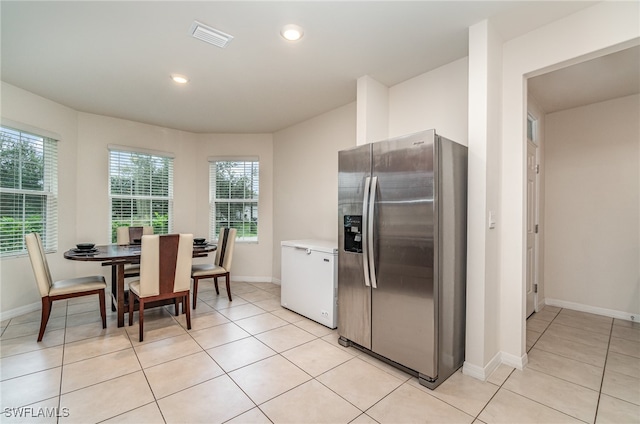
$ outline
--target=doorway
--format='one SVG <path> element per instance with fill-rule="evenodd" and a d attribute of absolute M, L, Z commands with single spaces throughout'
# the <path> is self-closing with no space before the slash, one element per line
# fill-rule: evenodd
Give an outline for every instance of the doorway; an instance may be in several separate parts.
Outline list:
<path fill-rule="evenodd" d="M 637 125 L 634 133 L 629 124 L 637 117 L 629 105 L 637 105 L 640 69 L 640 46 L 634 46 L 528 79 L 526 173 L 526 272 L 525 277 L 526 317 L 547 305 L 597 313 L 606 311 L 623 316 L 629 309 L 637 311 L 637 306 L 629 306 L 630 299 L 635 299 L 634 287 L 626 283 L 637 277 L 637 255 L 626 261 L 622 260 L 625 253 L 637 251 L 637 239 L 626 235 L 637 234 L 637 202 L 628 199 L 637 199 L 637 176 L 626 177 L 625 169 L 637 170 Z M 533 179 L 532 164 L 536 154 L 540 172 Z M 628 206 L 612 208 L 614 204 Z M 588 258 L 608 258 L 597 261 Z"/>

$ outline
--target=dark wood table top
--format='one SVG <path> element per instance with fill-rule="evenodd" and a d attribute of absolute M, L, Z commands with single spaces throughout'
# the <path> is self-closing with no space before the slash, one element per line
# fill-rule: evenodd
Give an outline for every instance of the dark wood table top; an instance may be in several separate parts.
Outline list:
<path fill-rule="evenodd" d="M 141 253 L 141 244 L 135 244 L 121 245 L 115 244 L 97 245 L 90 251 L 84 251 L 74 248 L 64 252 L 64 258 L 72 260 L 85 261 L 107 262 L 112 264 L 123 263 L 139 262 Z M 216 250 L 217 245 L 209 243 L 202 245 L 198 245 L 194 244 L 193 249 L 193 257 L 203 257 Z"/>

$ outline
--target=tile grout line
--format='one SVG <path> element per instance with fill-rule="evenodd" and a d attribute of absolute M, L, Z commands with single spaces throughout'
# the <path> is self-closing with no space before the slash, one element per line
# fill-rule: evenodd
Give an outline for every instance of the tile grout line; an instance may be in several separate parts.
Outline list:
<path fill-rule="evenodd" d="M 605 359 L 602 376 L 598 393 L 598 398 L 596 404 L 596 408 L 594 418 L 594 422 L 597 420 L 598 412 L 602 395 L 602 390 L 606 373 L 607 363 L 613 330 L 614 321 L 612 318 L 612 321 L 609 336 L 609 341 L 607 346 L 607 350 L 605 355 Z"/>
<path fill-rule="evenodd" d="M 62 345 L 62 353 L 60 371 L 60 381 L 58 391 L 58 402 L 57 404 L 58 412 L 62 409 L 62 387 L 63 383 L 64 363 L 65 354 L 66 346 L 67 320 L 68 306 L 68 299 L 65 302 L 65 324 Z M 60 418 L 59 415 L 56 419 L 56 423 L 60 423 Z"/>
<path fill-rule="evenodd" d="M 611 337 L 611 331 L 610 329 L 609 341 L 605 355 L 605 361 L 602 369 L 603 371 L 600 387 L 598 391 L 598 399 L 596 403 L 596 410 L 593 418 L 593 422 L 595 422 L 599 405 L 602 387 L 608 354 Z M 564 412 L 550 406 L 524 396 L 515 392 L 511 392 L 524 397 L 539 404 L 576 419 L 579 419 Z M 555 320 L 564 308 L 561 308 L 558 312 L 554 318 L 547 326 L 544 331 L 535 343 L 531 347 L 530 351 L 542 336 L 547 330 Z M 556 353 L 545 351 L 546 352 L 557 355 L 562 357 L 567 358 L 566 356 L 556 354 Z M 611 328 L 613 325 L 613 319 L 611 322 Z M 578 384 L 573 382 L 569 382 L 573 384 Z M 560 379 L 564 381 L 568 381 L 568 380 Z M 573 359 L 572 357 L 567 359 Z M 577 361 L 583 363 L 585 362 L 579 361 Z M 578 386 L 585 387 L 580 385 Z M 590 389 L 594 391 L 596 390 Z"/>
<path fill-rule="evenodd" d="M 222 375 L 213 378 L 199 383 L 195 385 L 189 387 L 195 387 L 204 383 L 215 379 L 219 377 L 225 376 L 246 396 L 249 401 L 253 403 L 254 407 L 259 409 L 262 414 L 271 422 L 273 422 L 262 410 L 258 404 L 249 396 L 229 374 L 211 355 L 211 354 L 207 351 L 216 347 L 226 345 L 234 342 L 239 340 L 232 341 L 216 346 L 209 349 L 205 349 L 193 336 L 189 331 L 185 329 L 191 338 L 202 350 L 206 355 L 210 357 L 213 362 L 218 366 L 223 373 Z M 230 322 L 227 323 L 232 323 L 236 326 L 249 334 L 249 336 L 238 340 L 250 338 L 256 339 L 259 343 L 265 344 L 262 341 L 255 337 L 255 335 L 251 334 L 235 323 L 235 320 L 232 319 L 219 312 L 220 311 L 205 301 L 202 300 L 200 301 L 206 304 L 213 309 L 214 313 L 218 313 L 224 317 Z M 232 420 L 248 412 L 254 408 L 252 408 L 237 415 L 226 420 L 225 422 Z M 246 301 L 248 305 L 249 304 L 253 305 L 253 303 L 243 298 L 238 293 L 237 297 L 239 297 Z M 217 326 L 207 327 L 208 328 L 216 327 Z M 256 289 L 261 290 L 257 286 Z M 270 311 L 264 311 L 268 313 Z M 180 325 L 179 321 L 177 325 Z M 276 352 L 276 355 L 280 354 Z M 269 357 L 276 356 L 273 355 Z M 251 365 L 248 364 L 244 366 Z M 238 368 L 239 369 L 245 366 Z"/>
<path fill-rule="evenodd" d="M 315 381 L 317 382 L 329 390 L 341 399 L 356 408 L 360 413 L 355 419 L 364 414 L 365 412 L 335 391 L 317 379 L 318 376 L 313 376 L 293 362 L 288 358 L 283 355 L 283 352 L 287 352 L 314 341 L 319 340 L 323 340 L 323 336 L 318 336 L 298 326 L 293 322 L 289 322 L 285 320 L 287 322 L 282 326 L 276 328 L 280 328 L 288 325 L 292 325 L 296 328 L 306 332 L 310 334 L 315 337 L 314 339 L 306 342 L 299 345 L 294 346 L 281 352 L 275 352 L 275 355 L 268 356 L 270 358 L 275 356 L 279 356 L 310 377 L 310 379 L 291 388 L 265 401 L 258 405 L 238 384 L 232 377 L 227 374 L 230 374 L 220 367 L 225 373 L 234 383 L 254 404 L 260 411 L 269 421 L 273 422 L 264 411 L 261 406 L 285 394 L 294 390 L 311 381 Z M 267 345 L 255 336 L 259 334 L 273 330 L 274 329 L 270 329 L 259 333 L 253 334 L 250 333 L 250 337 L 256 340 L 272 350 L 272 348 Z M 350 359 L 327 370 L 319 375 L 322 375 L 346 363 L 358 357 L 353 355 Z M 241 367 L 234 370 L 233 371 L 237 370 L 258 362 L 257 361 L 250 364 L 247 364 Z M 248 303 L 257 306 L 254 302 L 247 300 Z M 273 315 L 270 311 L 266 311 L 264 312 Z M 397 388 L 391 392 L 384 397 L 383 399 L 391 393 L 397 389 Z M 235 320 L 231 320 L 232 323 L 236 324 Z M 238 415 L 239 416 L 249 411 L 246 411 Z M 214 361 L 215 363 L 215 358 L 211 357 Z M 399 388 L 404 382 L 398 386 Z M 239 328 L 243 327 L 238 326 Z M 232 419 L 238 416 L 231 418 Z M 270 294 L 270 292 L 266 292 Z"/>
<path fill-rule="evenodd" d="M 106 418 L 104 421 L 130 412 L 152 403 L 155 403 L 156 407 L 158 410 L 165 424 L 166 424 L 166 419 L 158 403 L 158 400 L 156 394 L 153 390 L 146 374 L 142 363 L 137 352 L 133 343 L 132 337 L 126 329 L 124 329 L 124 332 L 131 343 L 131 347 L 140 367 L 140 370 L 145 379 L 146 382 L 153 397 L 153 402 L 140 406 L 138 406 L 130 410 L 126 411 L 114 416 Z M 127 326 L 127 322 L 124 322 L 123 328 Z M 161 307 L 164 309 L 164 306 Z M 170 315 L 173 317 L 173 314 Z"/>
<path fill-rule="evenodd" d="M 485 404 L 474 418 L 474 420 L 480 420 L 479 417 L 484 410 L 486 409 L 493 399 L 497 396 L 498 392 L 502 389 L 504 385 L 509 378 L 516 369 L 514 368 L 513 368 L 499 386 L 497 390 Z M 490 383 L 488 384 L 492 384 L 494 383 Z M 486 379 L 485 382 L 487 382 Z"/>
<path fill-rule="evenodd" d="M 513 394 L 550 409 L 573 419 L 584 422 L 586 422 L 563 411 L 557 409 L 551 406 L 530 398 L 524 395 L 502 387 L 506 382 L 511 375 L 515 372 L 515 367 L 512 371 L 502 384 L 499 389 L 503 389 Z M 531 350 L 559 315 L 564 308 L 560 308 L 554 317 L 547 325 L 544 330 L 536 341 L 531 347 L 527 353 Z M 576 383 L 569 382 L 569 383 L 576 384 Z M 551 352 L 547 353 L 555 354 Z M 565 356 L 559 355 L 557 355 L 563 357 Z M 542 373 L 548 375 L 550 374 Z M 560 379 L 566 381 L 568 380 Z"/>
<path fill-rule="evenodd" d="M 539 350 L 558 357 L 567 359 L 597 368 L 601 368 L 599 366 L 586 362 L 555 352 L 550 351 L 543 348 L 538 347 Z M 533 370 L 543 374 L 560 379 L 561 380 L 593 391 L 597 391 L 597 390 L 581 384 L 549 373 L 542 370 Z M 556 315 L 553 320 L 549 322 L 548 326 L 536 341 L 531 347 L 531 349 L 526 353 L 530 354 L 529 353 L 537 343 L 544 333 L 551 325 L 555 319 L 560 313 L 560 310 Z M 605 365 L 603 363 L 602 370 L 604 376 L 604 369 Z M 606 362 L 606 356 L 608 353 L 608 347 L 605 356 L 605 364 Z M 556 325 L 564 325 L 562 324 L 556 323 Z M 574 328 L 573 326 L 568 328 Z"/>

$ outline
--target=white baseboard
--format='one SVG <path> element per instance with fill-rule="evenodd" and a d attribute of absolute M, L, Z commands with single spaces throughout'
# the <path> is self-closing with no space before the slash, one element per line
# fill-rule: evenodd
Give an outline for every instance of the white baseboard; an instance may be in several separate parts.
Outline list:
<path fill-rule="evenodd" d="M 608 309 L 561 300 L 549 298 L 545 298 L 543 301 L 545 305 L 559 307 L 584 312 L 605 316 L 613 318 L 636 322 L 640 320 L 640 312 L 632 313 Z"/>
<path fill-rule="evenodd" d="M 35 311 L 40 310 L 42 304 L 41 302 L 37 302 L 31 304 L 19 307 L 8 311 L 0 312 L 0 321 L 4 321 L 15 317 Z"/>
<path fill-rule="evenodd" d="M 482 381 L 486 381 L 490 375 L 494 372 L 501 363 L 501 357 L 499 352 L 489 361 L 489 363 L 483 367 L 477 365 L 471 364 L 465 361 L 462 370 L 463 374 L 467 375 Z"/>
<path fill-rule="evenodd" d="M 525 353 L 520 357 L 504 352 L 501 352 L 500 355 L 502 363 L 509 366 L 513 367 L 519 370 L 523 370 L 526 365 L 527 365 L 528 361 L 528 357 L 526 353 Z"/>
<path fill-rule="evenodd" d="M 264 282 L 275 283 L 274 278 L 272 277 L 266 277 L 244 276 L 240 276 L 232 275 L 232 282 L 235 281 L 254 283 Z M 278 283 L 276 284 L 279 284 L 279 280 Z"/>

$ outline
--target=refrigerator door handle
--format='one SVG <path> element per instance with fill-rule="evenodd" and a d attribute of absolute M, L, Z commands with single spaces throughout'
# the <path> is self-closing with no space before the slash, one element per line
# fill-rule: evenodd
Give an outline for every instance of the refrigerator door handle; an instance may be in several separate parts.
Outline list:
<path fill-rule="evenodd" d="M 369 259 L 368 248 L 367 244 L 369 236 L 366 230 L 369 217 L 368 215 L 368 211 L 369 195 L 371 179 L 370 177 L 366 177 L 365 182 L 363 201 L 362 212 L 363 210 L 363 220 L 362 224 L 363 228 L 362 234 L 363 234 L 362 246 L 363 244 L 363 269 L 365 286 L 370 287 L 369 266 Z"/>
<path fill-rule="evenodd" d="M 368 219 L 367 221 L 368 229 L 367 233 L 368 237 L 367 241 L 368 245 L 369 264 L 371 285 L 373 288 L 377 288 L 377 282 L 375 265 L 374 238 L 375 210 L 375 206 L 377 190 L 377 176 L 372 177 L 369 200 Z"/>

